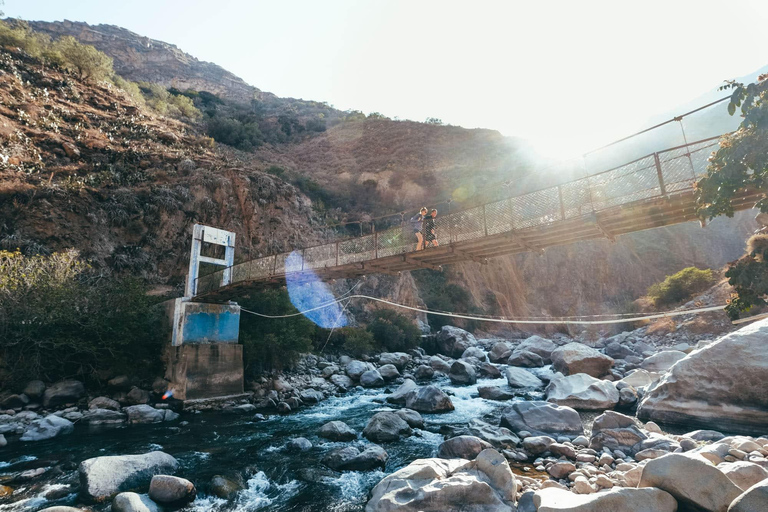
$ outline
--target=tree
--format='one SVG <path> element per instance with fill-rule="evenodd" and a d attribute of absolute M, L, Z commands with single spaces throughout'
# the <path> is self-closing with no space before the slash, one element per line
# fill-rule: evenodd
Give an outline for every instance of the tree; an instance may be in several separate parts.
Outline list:
<path fill-rule="evenodd" d="M 111 76 L 113 72 L 113 60 L 105 54 L 99 51 L 94 47 L 89 45 L 85 45 L 77 41 L 74 37 L 67 36 L 60 39 L 53 45 L 53 49 L 60 54 L 66 67 L 74 71 L 83 79 L 103 80 Z"/>
<path fill-rule="evenodd" d="M 738 107 L 744 120 L 736 131 L 721 138 L 719 148 L 711 158 L 706 175 L 696 185 L 697 214 L 703 219 L 724 215 L 731 217 L 735 214 L 732 202 L 738 192 L 749 189 L 761 192 L 763 197 L 754 205 L 764 213 L 768 213 L 768 139 L 768 75 L 761 75 L 756 83 L 746 85 L 731 81 L 720 89 L 731 89 L 732 93 L 728 106 L 728 113 L 734 115 Z M 725 274 L 736 293 L 725 309 L 733 319 L 755 306 L 765 305 L 768 292 L 768 263 L 753 250 L 732 265 Z"/>

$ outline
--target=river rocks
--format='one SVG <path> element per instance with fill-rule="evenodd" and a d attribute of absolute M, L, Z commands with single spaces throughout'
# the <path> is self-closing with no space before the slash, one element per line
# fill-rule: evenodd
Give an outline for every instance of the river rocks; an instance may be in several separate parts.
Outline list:
<path fill-rule="evenodd" d="M 431 366 L 421 364 L 414 371 L 414 377 L 420 380 L 428 380 L 433 378 L 435 371 Z"/>
<path fill-rule="evenodd" d="M 156 409 L 146 404 L 136 405 L 124 408 L 123 411 L 128 415 L 128 423 L 133 424 L 141 424 L 158 423 L 165 420 L 165 411 Z"/>
<path fill-rule="evenodd" d="M 129 377 L 125 375 L 120 375 L 122 376 L 117 376 L 109 380 L 107 384 L 112 389 L 116 391 L 128 391 L 131 387 L 131 381 Z"/>
<path fill-rule="evenodd" d="M 481 362 L 488 362 L 488 358 L 485 352 L 481 348 L 477 347 L 469 347 L 461 354 L 460 359 L 466 360 L 470 360 L 475 359 Z"/>
<path fill-rule="evenodd" d="M 674 350 L 667 350 L 655 354 L 645 359 L 641 365 L 641 368 L 646 370 L 656 372 L 666 372 L 676 363 L 687 356 L 687 354 L 683 352 Z"/>
<path fill-rule="evenodd" d="M 703 458 L 693 455 L 672 453 L 649 461 L 644 467 L 638 487 L 656 487 L 669 493 L 680 502 L 697 507 L 710 512 L 725 512 L 731 503 L 743 492 L 720 471 Z"/>
<path fill-rule="evenodd" d="M 371 498 L 366 507 L 366 512 L 390 512 L 396 510 L 400 512 L 443 512 L 451 510 L 470 510 L 478 512 L 513 512 L 516 488 L 516 480 L 503 456 L 495 450 L 490 449 L 482 451 L 473 462 L 462 459 L 418 459 L 406 467 L 386 477 L 375 486 L 371 493 Z"/>
<path fill-rule="evenodd" d="M 478 386 L 478 392 L 480 397 L 485 399 L 492 400 L 502 401 L 507 400 L 514 398 L 514 394 L 505 390 L 498 386 Z"/>
<path fill-rule="evenodd" d="M 583 410 L 601 410 L 610 409 L 616 406 L 619 400 L 619 392 L 611 382 L 594 378 L 584 373 L 566 376 L 558 375 L 550 382 L 546 389 L 547 401 Z"/>
<path fill-rule="evenodd" d="M 409 436 L 413 433 L 407 422 L 394 412 L 385 411 L 377 413 L 371 417 L 363 431 L 363 435 L 370 440 L 374 442 L 390 442 L 399 440 L 401 436 Z"/>
<path fill-rule="evenodd" d="M 26 396 L 35 401 L 40 400 L 43 396 L 46 388 L 45 383 L 39 380 L 35 380 L 28 382 L 22 392 Z"/>
<path fill-rule="evenodd" d="M 23 441 L 39 441 L 53 438 L 62 435 L 71 434 L 74 430 L 74 425 L 71 421 L 55 415 L 49 415 L 42 419 L 34 421 L 24 432 L 20 440 Z"/>
<path fill-rule="evenodd" d="M 727 512 L 763 512 L 768 509 L 768 479 L 756 484 L 747 490 L 734 500 L 727 510 Z"/>
<path fill-rule="evenodd" d="M 333 441 L 350 441 L 357 438 L 357 433 L 343 421 L 336 420 L 325 423 L 320 429 L 318 433 L 319 436 Z"/>
<path fill-rule="evenodd" d="M 429 360 L 429 365 L 436 371 L 443 373 L 447 375 L 450 372 L 451 364 L 438 356 L 432 356 Z"/>
<path fill-rule="evenodd" d="M 620 343 L 616 341 L 612 341 L 607 344 L 604 350 L 606 355 L 612 358 L 617 359 L 624 359 L 629 356 L 638 356 L 639 354 L 629 345 L 624 343 Z"/>
<path fill-rule="evenodd" d="M 112 502 L 111 508 L 112 512 L 160 512 L 160 508 L 149 497 L 132 492 L 124 492 L 117 495 Z"/>
<path fill-rule="evenodd" d="M 161 504 L 167 504 L 180 505 L 193 501 L 196 495 L 196 490 L 194 484 L 188 480 L 179 477 L 167 475 L 156 475 L 152 477 L 148 493 L 149 497 L 154 501 Z"/>
<path fill-rule="evenodd" d="M 402 352 L 395 352 L 393 353 L 384 353 L 380 354 L 379 360 L 379 364 L 383 366 L 386 365 L 392 365 L 396 367 L 401 372 L 410 361 L 412 357 L 407 354 Z"/>
<path fill-rule="evenodd" d="M 526 431 L 534 435 L 556 435 L 577 436 L 583 434 L 583 428 L 579 414 L 572 408 L 541 401 L 527 401 L 515 403 L 503 411 L 500 425 L 508 428 L 513 432 L 517 433 L 522 431 Z"/>
<path fill-rule="evenodd" d="M 311 450 L 313 446 L 310 441 L 303 437 L 298 437 L 290 440 L 286 443 L 286 450 L 289 452 L 299 452 Z"/>
<path fill-rule="evenodd" d="M 0 408 L 5 409 L 20 409 L 29 404 L 30 400 L 28 396 L 22 393 L 23 394 L 13 394 L 5 395 L 0 402 Z"/>
<path fill-rule="evenodd" d="M 508 367 L 505 371 L 505 376 L 510 387 L 515 388 L 534 388 L 543 387 L 544 383 L 537 377 L 530 372 L 521 368 L 513 367 Z"/>
<path fill-rule="evenodd" d="M 372 365 L 358 360 L 354 360 L 349 362 L 346 366 L 345 370 L 348 376 L 355 381 L 359 380 L 362 375 L 367 371 L 374 369 Z"/>
<path fill-rule="evenodd" d="M 126 422 L 127 418 L 126 414 L 121 412 L 109 409 L 90 409 L 83 413 L 83 421 L 92 426 L 107 425 L 118 425 Z"/>
<path fill-rule="evenodd" d="M 394 412 L 400 417 L 412 428 L 424 428 L 424 421 L 421 415 L 416 411 L 406 408 L 402 408 Z"/>
<path fill-rule="evenodd" d="M 768 395 L 765 391 L 765 384 L 768 380 L 768 352 L 765 348 L 765 343 L 768 338 L 768 319 L 756 322 L 729 334 L 680 360 L 665 374 L 657 385 L 645 395 L 638 408 L 638 417 L 644 420 L 681 424 L 693 423 L 736 432 L 762 430 L 768 422 Z"/>
<path fill-rule="evenodd" d="M 615 488 L 608 491 L 592 494 L 578 494 L 555 488 L 537 490 L 533 498 L 537 512 L 624 512 L 677 512 L 677 503 L 673 496 L 659 489 L 647 488 L 642 489 L 628 488 Z"/>
<path fill-rule="evenodd" d="M 576 466 L 569 462 L 561 461 L 563 462 L 557 462 L 553 464 L 547 468 L 547 472 L 553 477 L 557 479 L 562 479 L 566 477 L 572 472 L 576 471 Z"/>
<path fill-rule="evenodd" d="M 335 374 L 331 375 L 329 380 L 342 391 L 347 391 L 353 387 L 354 387 L 354 383 L 351 378 L 345 375 L 341 374 Z"/>
<path fill-rule="evenodd" d="M 520 441 L 518 437 L 508 429 L 504 427 L 496 427 L 479 419 L 475 418 L 468 423 L 467 430 L 471 435 L 486 441 L 496 448 L 507 449 L 515 448 Z"/>
<path fill-rule="evenodd" d="M 300 392 L 300 398 L 303 402 L 308 404 L 321 402 L 324 398 L 323 393 L 317 390 L 313 389 L 305 389 Z"/>
<path fill-rule="evenodd" d="M 407 396 L 412 392 L 418 390 L 418 386 L 413 380 L 409 379 L 405 379 L 402 385 L 398 387 L 398 389 L 387 397 L 387 402 L 401 405 L 406 403 Z"/>
<path fill-rule="evenodd" d="M 456 360 L 451 366 L 449 374 L 449 378 L 453 384 L 464 385 L 475 384 L 477 379 L 475 369 L 468 363 L 461 360 Z"/>
<path fill-rule="evenodd" d="M 555 443 L 555 439 L 548 436 L 529 436 L 522 440 L 522 445 L 526 452 L 532 455 L 538 455 L 548 450 L 551 445 Z"/>
<path fill-rule="evenodd" d="M 359 377 L 360 383 L 363 387 L 382 387 L 385 383 L 384 379 L 381 375 L 378 370 L 372 369 L 374 370 L 367 370 Z"/>
<path fill-rule="evenodd" d="M 576 342 L 572 342 L 565 345 L 554 350 L 551 355 L 552 363 L 555 370 L 565 375 L 584 374 L 594 377 L 601 377 L 608 374 L 614 363 L 613 359 L 588 346 Z"/>
<path fill-rule="evenodd" d="M 85 395 L 85 388 L 81 382 L 73 380 L 66 380 L 55 383 L 44 391 L 43 398 L 43 406 L 47 408 L 76 402 Z"/>
<path fill-rule="evenodd" d="M 595 450 L 601 450 L 606 447 L 612 451 L 618 450 L 629 451 L 633 449 L 631 448 L 649 437 L 639 429 L 635 422 L 634 418 L 614 411 L 606 411 L 595 419 L 592 428 L 592 435 L 589 447 Z"/>
<path fill-rule="evenodd" d="M 56 506 L 50 507 L 43 509 L 41 509 L 37 512 L 88 512 L 83 509 L 66 506 Z"/>
<path fill-rule="evenodd" d="M 454 410 L 453 404 L 448 396 L 438 388 L 434 386 L 424 386 L 407 394 L 405 404 L 407 408 L 415 410 L 424 413 L 450 412 Z"/>
<path fill-rule="evenodd" d="M 339 471 L 349 470 L 354 471 L 365 471 L 379 468 L 383 470 L 388 459 L 388 455 L 384 449 L 376 445 L 367 446 L 362 452 L 355 447 L 349 446 L 337 449 L 332 451 L 323 458 L 323 463 L 332 469 Z"/>
<path fill-rule="evenodd" d="M 477 341 L 472 334 L 462 329 L 452 326 L 446 325 L 436 334 L 435 339 L 438 352 L 453 357 L 460 357 L 467 348 L 477 345 Z"/>
<path fill-rule="evenodd" d="M 441 443 L 438 449 L 438 457 L 443 458 L 455 458 L 473 460 L 479 453 L 488 448 L 492 448 L 491 444 L 477 437 L 468 435 L 463 435 L 451 438 Z"/>
<path fill-rule="evenodd" d="M 396 366 L 391 364 L 386 364 L 388 365 L 381 366 L 378 370 L 379 373 L 384 380 L 389 381 L 401 376 Z"/>
<path fill-rule="evenodd" d="M 526 339 L 516 347 L 515 352 L 522 352 L 524 351 L 531 352 L 540 356 L 545 364 L 549 364 L 551 361 L 551 353 L 558 347 L 553 341 L 536 335 L 534 335 Z"/>
<path fill-rule="evenodd" d="M 544 366 L 545 363 L 543 358 L 537 354 L 526 350 L 516 351 L 508 358 L 507 364 L 513 367 L 518 367 L 535 368 Z"/>
<path fill-rule="evenodd" d="M 754 485 L 764 480 L 768 479 L 768 469 L 754 463 L 746 461 L 740 461 L 736 462 L 727 462 L 716 466 L 721 471 L 738 487 L 744 492 Z M 768 509 L 768 501 L 766 505 Z"/>
<path fill-rule="evenodd" d="M 208 489 L 211 494 L 220 498 L 229 500 L 233 498 L 238 492 L 244 488 L 239 479 L 232 478 L 222 475 L 215 475 L 211 480 Z"/>
<path fill-rule="evenodd" d="M 91 400 L 88 405 L 89 409 L 106 409 L 115 411 L 119 411 L 121 408 L 120 404 L 116 401 L 107 397 L 97 397 Z"/>
<path fill-rule="evenodd" d="M 177 459 L 163 452 L 156 451 L 139 455 L 106 456 L 93 458 L 82 461 L 79 467 L 80 487 L 81 496 L 87 500 L 97 502 L 101 502 L 120 492 L 148 486 L 155 475 L 175 472 L 178 466 Z"/>
<path fill-rule="evenodd" d="M 495 343 L 488 354 L 489 361 L 493 363 L 498 363 L 505 362 L 509 358 L 512 353 L 512 346 L 508 343 L 503 341 Z"/>

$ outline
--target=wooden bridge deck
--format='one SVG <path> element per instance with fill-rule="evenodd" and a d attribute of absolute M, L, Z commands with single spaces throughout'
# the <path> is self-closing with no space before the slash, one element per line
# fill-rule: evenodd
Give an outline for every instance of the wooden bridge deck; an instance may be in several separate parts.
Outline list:
<path fill-rule="evenodd" d="M 256 287 L 283 281 L 287 276 L 311 273 L 325 279 L 347 278 L 376 273 L 396 274 L 400 272 L 425 268 L 439 270 L 442 265 L 464 261 L 484 262 L 493 257 L 524 252 L 540 252 L 547 248 L 592 239 L 612 239 L 623 234 L 696 220 L 693 184 L 705 173 L 708 156 L 719 146 L 713 138 L 658 152 L 613 169 L 581 179 L 438 217 L 436 231 L 440 246 L 417 251 L 415 236 L 409 226 L 401 226 L 370 235 L 248 261 L 198 279 L 196 297 L 210 299 L 237 295 L 238 289 Z M 761 193 L 743 190 L 733 202 L 735 210 L 751 209 L 760 197 Z"/>

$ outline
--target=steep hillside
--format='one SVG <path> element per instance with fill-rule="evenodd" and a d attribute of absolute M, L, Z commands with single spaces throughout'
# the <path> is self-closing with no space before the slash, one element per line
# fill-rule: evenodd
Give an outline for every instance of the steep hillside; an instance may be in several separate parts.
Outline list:
<path fill-rule="evenodd" d="M 140 107 L 116 87 L 80 81 L 68 73 L 43 67 L 41 63 L 23 54 L 0 50 L 0 245 L 8 250 L 18 247 L 29 253 L 54 251 L 70 247 L 77 248 L 99 266 L 142 275 L 158 284 L 180 284 L 186 271 L 191 224 L 201 222 L 234 230 L 238 236 L 238 258 L 244 259 L 319 241 L 310 201 L 279 178 L 260 172 L 233 151 L 217 149 L 210 139 L 199 136 L 191 126 L 152 114 Z"/>

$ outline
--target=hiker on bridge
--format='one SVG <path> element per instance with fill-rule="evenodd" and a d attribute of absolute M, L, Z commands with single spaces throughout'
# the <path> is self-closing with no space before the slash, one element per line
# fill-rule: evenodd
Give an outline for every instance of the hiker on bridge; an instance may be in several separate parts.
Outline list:
<path fill-rule="evenodd" d="M 423 221 L 422 233 L 424 241 L 424 247 L 428 247 L 430 246 L 437 247 L 438 243 L 436 235 L 435 220 L 437 213 L 437 209 L 432 209 L 428 215 L 426 215 Z"/>
<path fill-rule="evenodd" d="M 422 207 L 417 215 L 411 217 L 410 222 L 414 233 L 417 239 L 416 251 L 424 249 L 424 238 L 422 234 L 423 224 L 424 219 L 428 212 L 427 207 Z"/>

